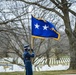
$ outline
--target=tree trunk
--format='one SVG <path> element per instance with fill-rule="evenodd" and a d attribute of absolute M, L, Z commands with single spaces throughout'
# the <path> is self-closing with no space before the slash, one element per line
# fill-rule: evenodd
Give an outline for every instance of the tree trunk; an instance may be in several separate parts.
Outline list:
<path fill-rule="evenodd" d="M 70 41 L 70 68 L 68 69 L 72 69 L 75 70 L 76 68 L 76 39 L 75 38 L 71 38 L 73 39 L 68 41 Z"/>
<path fill-rule="evenodd" d="M 48 39 L 47 48 L 46 55 L 47 61 L 47 65 L 50 66 L 49 60 L 50 61 L 49 57 L 50 49 L 50 39 Z"/>
<path fill-rule="evenodd" d="M 72 70 L 76 69 L 76 39 L 72 33 L 69 29 L 65 29 L 65 31 L 67 35 L 69 40 L 70 50 L 69 49 L 70 53 L 70 68 L 68 69 L 74 69 Z"/>
<path fill-rule="evenodd" d="M 70 59 L 70 65 L 69 69 L 76 69 L 76 39 L 73 34 L 70 22 L 70 20 L 68 8 L 68 4 L 67 0 L 62 0 L 62 5 L 63 3 L 62 7 L 63 5 L 62 13 L 63 11 L 64 16 L 63 20 L 65 25 L 65 31 L 67 35 L 69 41 L 70 49 L 70 57 L 71 61 Z"/>
<path fill-rule="evenodd" d="M 69 40 L 70 50 L 70 60 L 71 58 L 70 63 L 70 69 L 76 69 L 76 39 L 72 33 L 71 29 L 70 31 L 70 26 L 69 28 L 66 28 L 65 31 L 67 35 Z M 69 23 L 69 21 L 68 23 L 66 19 L 65 25 L 68 25 Z"/>
<path fill-rule="evenodd" d="M 50 61 L 49 57 L 49 53 L 46 54 L 47 62 L 47 64 L 50 68 L 50 64 L 49 61 Z"/>
<path fill-rule="evenodd" d="M 73 34 L 71 28 L 70 30 L 70 26 L 68 29 L 68 25 L 70 25 L 69 21 L 67 19 L 64 21 L 65 25 L 67 25 L 65 29 L 65 31 L 68 37 L 70 48 L 70 65 L 69 69 L 74 69 L 72 70 L 76 69 L 76 39 Z M 67 16 L 66 15 L 66 17 L 67 17 Z"/>

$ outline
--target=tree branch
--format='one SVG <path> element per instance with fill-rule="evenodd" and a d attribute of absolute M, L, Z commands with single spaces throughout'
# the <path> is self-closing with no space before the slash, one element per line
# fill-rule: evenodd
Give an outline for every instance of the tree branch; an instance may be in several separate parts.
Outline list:
<path fill-rule="evenodd" d="M 21 1 L 31 5 L 35 5 L 46 10 L 54 12 L 62 18 L 63 18 L 63 15 L 62 15 L 57 11 L 53 8 L 48 8 L 39 4 L 36 2 L 28 2 L 23 0 L 19 0 L 17 1 Z"/>
<path fill-rule="evenodd" d="M 14 20 L 28 13 L 27 11 L 26 13 L 24 13 L 21 15 L 17 16 L 17 17 L 7 21 L 0 22 L 0 25 L 9 23 L 10 22 L 16 21 Z"/>
<path fill-rule="evenodd" d="M 55 2 L 55 0 L 49 0 L 56 5 L 59 9 L 63 9 L 62 8 L 59 1 L 57 0 L 58 3 Z"/>
<path fill-rule="evenodd" d="M 75 16 L 76 16 L 76 12 L 72 11 L 74 10 L 68 9 L 70 13 L 71 13 Z"/>

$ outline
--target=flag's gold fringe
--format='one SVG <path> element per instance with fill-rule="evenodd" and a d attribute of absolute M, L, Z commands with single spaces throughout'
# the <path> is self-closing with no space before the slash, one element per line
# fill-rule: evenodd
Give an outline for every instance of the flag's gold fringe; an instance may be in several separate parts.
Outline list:
<path fill-rule="evenodd" d="M 60 35 L 54 28 L 50 28 L 50 30 L 52 30 L 58 34 L 58 38 L 54 38 L 54 40 L 59 40 L 60 39 Z"/>
<path fill-rule="evenodd" d="M 33 14 L 32 16 L 38 20 L 41 20 L 45 22 L 47 21 L 42 18 L 36 18 Z"/>
<path fill-rule="evenodd" d="M 32 38 L 36 38 L 45 39 L 44 37 L 37 36 L 33 36 L 32 34 Z"/>
<path fill-rule="evenodd" d="M 54 40 L 59 40 L 60 39 L 60 35 L 55 29 L 54 31 L 58 34 L 58 38 L 54 38 Z"/>
<path fill-rule="evenodd" d="M 33 36 L 32 34 L 32 38 L 37 38 L 45 40 L 44 39 L 46 38 L 38 36 Z M 58 34 L 58 38 L 54 38 L 54 40 L 59 40 L 60 39 L 60 35 L 57 31 L 56 33 Z"/>

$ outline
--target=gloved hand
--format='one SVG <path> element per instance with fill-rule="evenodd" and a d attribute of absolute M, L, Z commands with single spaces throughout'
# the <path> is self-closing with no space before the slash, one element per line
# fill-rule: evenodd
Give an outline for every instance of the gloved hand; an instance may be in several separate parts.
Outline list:
<path fill-rule="evenodd" d="M 33 52 L 33 49 L 30 50 Z"/>

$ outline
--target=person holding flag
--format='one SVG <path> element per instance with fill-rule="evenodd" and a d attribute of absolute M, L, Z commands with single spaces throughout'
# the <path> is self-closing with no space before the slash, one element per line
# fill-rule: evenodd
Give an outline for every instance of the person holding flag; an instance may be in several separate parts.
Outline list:
<path fill-rule="evenodd" d="M 59 32 L 58 32 L 53 24 L 47 21 L 41 20 L 43 19 L 38 19 L 32 16 L 32 20 L 31 18 L 32 22 L 32 38 L 41 38 L 41 39 L 48 38 L 54 38 L 55 40 L 59 40 L 60 36 Z M 26 71 L 26 75 L 33 75 L 32 67 L 31 58 L 33 58 L 35 55 L 33 51 L 33 49 L 31 49 L 32 53 L 32 54 L 29 53 L 29 49 L 27 48 L 30 46 L 24 46 L 24 50 L 25 50 L 23 55 L 24 57 L 24 62 Z M 31 41 L 32 44 L 30 45 L 33 45 L 33 42 Z M 32 40 L 33 40 L 34 39 L 32 39 Z"/>
<path fill-rule="evenodd" d="M 23 57 L 24 62 L 26 71 L 26 75 L 33 75 L 32 66 L 31 58 L 34 58 L 35 54 L 33 50 L 34 49 L 28 49 L 29 47 L 29 45 L 25 45 L 27 46 L 24 46 L 24 50 Z M 31 50 L 32 53 L 28 52 Z"/>

